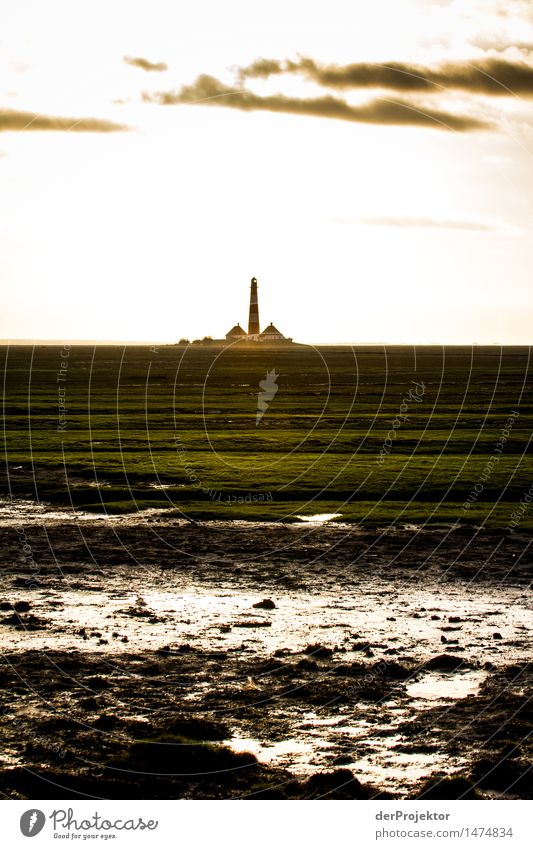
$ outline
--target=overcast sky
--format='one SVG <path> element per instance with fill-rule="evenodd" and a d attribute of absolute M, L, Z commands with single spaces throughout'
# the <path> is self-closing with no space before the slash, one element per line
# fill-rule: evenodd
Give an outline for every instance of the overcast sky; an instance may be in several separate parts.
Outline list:
<path fill-rule="evenodd" d="M 211 0 L 3 0 L 0 39 L 0 338 L 163 340 L 223 335 L 235 322 L 246 323 L 250 277 L 259 279 L 260 318 L 301 342 L 531 343 L 533 323 L 533 5 L 527 0 L 275 0 L 265 3 Z"/>

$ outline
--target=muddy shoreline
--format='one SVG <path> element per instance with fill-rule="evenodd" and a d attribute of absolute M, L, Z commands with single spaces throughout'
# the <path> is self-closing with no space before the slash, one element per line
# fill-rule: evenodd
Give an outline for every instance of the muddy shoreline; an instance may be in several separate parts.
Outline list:
<path fill-rule="evenodd" d="M 230 524 L 194 525 L 150 519 L 66 521 L 64 517 L 30 520 L 28 516 L 4 525 L 2 557 L 0 705 L 4 742 L 0 775 L 3 798 L 531 798 L 531 707 L 527 704 L 531 681 L 530 537 L 525 534 L 502 536 L 469 529 L 385 529 L 381 532 L 353 528 Z"/>

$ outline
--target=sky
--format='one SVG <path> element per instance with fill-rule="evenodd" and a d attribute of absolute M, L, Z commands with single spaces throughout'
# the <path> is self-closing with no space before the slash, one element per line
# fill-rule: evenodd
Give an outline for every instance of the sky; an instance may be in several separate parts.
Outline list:
<path fill-rule="evenodd" d="M 271 322 L 296 341 L 312 343 L 531 344 L 533 333 L 533 5 L 527 0 L 275 0 L 268 3 L 210 0 L 3 0 L 0 50 L 0 339 L 176 341 L 181 338 L 222 337 L 237 321 L 246 326 L 250 277 L 258 277 L 261 326 Z"/>

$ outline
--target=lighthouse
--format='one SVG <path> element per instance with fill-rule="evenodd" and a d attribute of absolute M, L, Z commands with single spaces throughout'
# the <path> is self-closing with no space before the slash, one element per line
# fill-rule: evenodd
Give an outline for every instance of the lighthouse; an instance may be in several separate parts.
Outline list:
<path fill-rule="evenodd" d="M 260 333 L 258 301 L 258 282 L 256 277 L 251 278 L 249 310 L 248 333 L 238 324 L 234 325 L 226 335 L 224 340 L 213 340 L 220 343 L 240 346 L 252 343 L 260 343 L 269 345 L 288 344 L 292 344 L 292 339 L 286 337 L 271 323 Z"/>
<path fill-rule="evenodd" d="M 254 276 L 251 280 L 250 295 L 249 317 L 248 326 L 248 337 L 258 337 L 260 332 L 258 303 L 257 286 L 257 280 Z"/>

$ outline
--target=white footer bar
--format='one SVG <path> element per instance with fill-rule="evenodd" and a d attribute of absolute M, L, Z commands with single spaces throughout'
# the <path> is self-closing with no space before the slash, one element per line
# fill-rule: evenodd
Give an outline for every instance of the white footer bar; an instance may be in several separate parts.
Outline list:
<path fill-rule="evenodd" d="M 184 847 L 190 849 L 327 849 L 337 846 L 347 849 L 365 849 L 369 847 L 404 847 L 426 849 L 433 847 L 509 847 L 520 849 L 533 846 L 533 830 L 531 826 L 531 803 L 524 801 L 439 801 L 426 803 L 417 801 L 195 801 L 184 800 L 64 801 L 13 801 L 3 801 L 0 810 L 1 844 L 7 847 L 42 847 L 68 845 L 134 847 Z"/>

